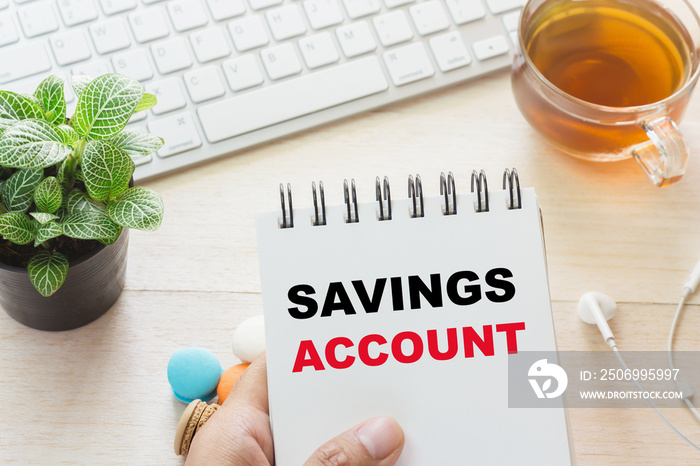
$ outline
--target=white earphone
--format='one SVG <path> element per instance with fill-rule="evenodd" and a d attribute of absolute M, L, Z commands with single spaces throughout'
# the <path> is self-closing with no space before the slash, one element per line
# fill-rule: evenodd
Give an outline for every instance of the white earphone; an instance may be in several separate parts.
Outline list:
<path fill-rule="evenodd" d="M 583 294 L 578 303 L 578 316 L 585 322 L 589 324 L 596 324 L 606 342 L 612 347 L 614 344 L 614 336 L 607 322 L 615 315 L 617 306 L 614 300 L 608 296 L 598 292 L 592 291 Z"/>
<path fill-rule="evenodd" d="M 628 367 L 622 358 L 616 345 L 614 336 L 607 322 L 616 314 L 616 303 L 612 298 L 599 292 L 591 291 L 582 295 L 578 303 L 578 315 L 585 323 L 597 325 L 604 339 L 614 352 L 623 368 L 629 372 Z M 683 287 L 683 292 L 671 325 L 668 340 L 668 359 L 670 368 L 674 370 L 672 351 L 673 339 L 677 322 L 686 300 L 696 289 L 700 283 L 700 261 L 699 261 Z M 683 392 L 683 400 L 694 415 L 700 422 L 700 414 L 693 405 L 691 400 L 693 392 L 689 384 L 676 381 L 677 388 Z M 696 449 L 700 451 L 700 447 L 694 443 L 684 435 L 663 415 L 649 398 L 645 398 L 648 403 L 669 427 L 685 441 Z M 631 379 L 639 392 L 643 393 L 644 391 L 636 379 Z"/>

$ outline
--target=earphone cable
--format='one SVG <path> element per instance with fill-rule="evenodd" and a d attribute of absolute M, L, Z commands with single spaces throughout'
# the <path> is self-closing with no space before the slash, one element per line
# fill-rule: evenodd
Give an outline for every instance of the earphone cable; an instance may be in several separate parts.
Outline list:
<path fill-rule="evenodd" d="M 673 360 L 673 343 L 677 324 L 687 299 L 693 290 L 684 286 L 683 294 L 676 309 L 672 322 L 669 333 L 667 345 L 667 352 L 668 364 L 672 371 L 676 369 Z M 687 396 L 682 399 L 698 421 L 700 421 L 700 414 Z M 675 381 L 677 389 L 681 389 L 677 380 Z"/>
<path fill-rule="evenodd" d="M 644 398 L 650 406 L 665 423 L 680 437 L 687 443 L 700 452 L 700 447 L 690 440 L 675 427 L 661 412 L 649 398 Z M 630 370 L 624 361 L 616 345 L 612 345 L 611 347 L 621 365 L 626 371 Z M 641 386 L 636 379 L 632 378 L 632 381 L 635 385 L 637 389 L 640 393 L 645 393 Z"/>

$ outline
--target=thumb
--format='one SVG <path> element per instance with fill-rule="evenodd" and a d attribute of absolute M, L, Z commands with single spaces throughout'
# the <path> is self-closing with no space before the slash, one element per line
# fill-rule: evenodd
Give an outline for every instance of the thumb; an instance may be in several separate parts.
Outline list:
<path fill-rule="evenodd" d="M 404 445 L 404 432 L 396 421 L 387 417 L 377 417 L 368 420 L 337 436 L 316 450 L 303 466 L 393 466 L 399 458 Z"/>

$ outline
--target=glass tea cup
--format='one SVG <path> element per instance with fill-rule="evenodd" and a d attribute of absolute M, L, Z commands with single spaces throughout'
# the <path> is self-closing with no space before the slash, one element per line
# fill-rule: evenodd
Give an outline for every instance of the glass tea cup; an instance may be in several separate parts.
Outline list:
<path fill-rule="evenodd" d="M 682 117 L 700 73 L 700 17 L 686 0 L 531 0 L 523 7 L 518 31 L 520 46 L 515 55 L 512 74 L 512 87 L 517 104 L 528 122 L 556 147 L 573 156 L 594 161 L 614 161 L 634 157 L 654 184 L 664 187 L 678 181 L 686 170 L 688 147 L 676 124 Z"/>

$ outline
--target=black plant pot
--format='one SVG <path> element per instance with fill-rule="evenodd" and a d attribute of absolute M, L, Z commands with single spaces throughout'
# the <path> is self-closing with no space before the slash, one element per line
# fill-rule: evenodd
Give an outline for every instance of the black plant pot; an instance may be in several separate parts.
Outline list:
<path fill-rule="evenodd" d="M 26 269 L 11 267 L 0 264 L 0 304 L 9 315 L 22 324 L 39 330 L 56 331 L 75 329 L 94 321 L 108 311 L 120 295 L 124 286 L 128 243 L 128 229 L 125 228 L 117 241 L 109 246 L 102 246 L 82 258 L 70 263 L 68 274 L 62 287 L 50 297 L 44 297 L 36 291 L 31 283 Z"/>

